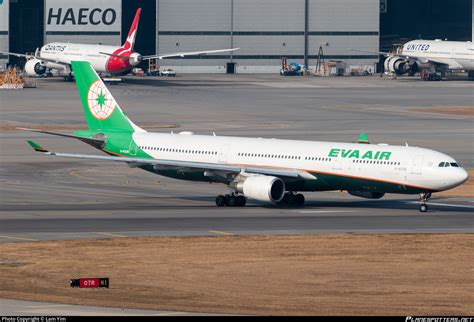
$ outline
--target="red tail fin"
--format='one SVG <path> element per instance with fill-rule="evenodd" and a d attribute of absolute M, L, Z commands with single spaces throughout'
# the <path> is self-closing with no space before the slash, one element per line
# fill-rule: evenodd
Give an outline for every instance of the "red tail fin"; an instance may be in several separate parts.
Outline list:
<path fill-rule="evenodd" d="M 126 40 L 122 47 L 124 49 L 128 51 L 132 51 L 133 49 L 134 44 L 139 21 L 140 18 L 141 8 L 138 8 L 131 26 Z"/>

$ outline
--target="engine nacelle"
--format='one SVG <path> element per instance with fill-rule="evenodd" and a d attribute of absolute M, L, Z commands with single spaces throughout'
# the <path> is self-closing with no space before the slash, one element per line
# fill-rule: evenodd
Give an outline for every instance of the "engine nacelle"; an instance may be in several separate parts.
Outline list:
<path fill-rule="evenodd" d="M 36 59 L 31 59 L 26 62 L 25 67 L 25 72 L 26 72 L 28 76 L 37 76 L 45 74 L 46 70 L 47 70 L 46 66 L 42 65 L 40 60 Z"/>
<path fill-rule="evenodd" d="M 276 203 L 282 200 L 285 192 L 285 185 L 283 181 L 279 178 L 271 176 L 259 175 L 246 177 L 232 186 L 234 189 L 248 197 L 259 201 Z"/>
<path fill-rule="evenodd" d="M 348 191 L 349 194 L 355 196 L 370 199 L 378 199 L 382 198 L 385 194 L 386 193 L 376 192 L 357 191 Z"/>
<path fill-rule="evenodd" d="M 402 57 L 398 56 L 391 56 L 386 59 L 384 63 L 384 67 L 385 71 L 388 71 L 397 75 L 402 75 L 407 73 L 411 76 L 415 75 L 419 70 L 419 63 L 415 62 L 411 62 Z"/>
<path fill-rule="evenodd" d="M 130 56 L 129 61 L 130 65 L 135 66 L 139 64 L 142 60 L 142 56 L 138 53 L 132 53 Z"/>
<path fill-rule="evenodd" d="M 393 56 L 387 58 L 384 63 L 384 67 L 386 71 L 389 71 L 398 75 L 402 75 L 406 73 L 410 70 L 410 66 L 407 61 L 403 58 L 398 56 Z"/>

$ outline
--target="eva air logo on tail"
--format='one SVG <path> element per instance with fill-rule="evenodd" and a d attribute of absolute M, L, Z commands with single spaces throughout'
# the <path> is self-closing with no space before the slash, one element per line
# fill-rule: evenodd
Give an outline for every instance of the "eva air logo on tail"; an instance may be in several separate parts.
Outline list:
<path fill-rule="evenodd" d="M 112 114 L 114 110 L 116 105 L 115 101 L 103 83 L 99 79 L 98 81 L 93 82 L 89 88 L 87 98 L 89 110 L 94 117 L 99 120 L 104 120 L 108 118 Z"/>

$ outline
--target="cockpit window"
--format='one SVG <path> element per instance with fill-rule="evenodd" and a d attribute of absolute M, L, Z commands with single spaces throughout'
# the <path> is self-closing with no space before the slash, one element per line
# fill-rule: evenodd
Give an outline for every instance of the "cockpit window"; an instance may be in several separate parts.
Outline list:
<path fill-rule="evenodd" d="M 460 167 L 462 166 L 458 163 L 454 162 L 440 162 L 438 166 L 439 167 Z"/>

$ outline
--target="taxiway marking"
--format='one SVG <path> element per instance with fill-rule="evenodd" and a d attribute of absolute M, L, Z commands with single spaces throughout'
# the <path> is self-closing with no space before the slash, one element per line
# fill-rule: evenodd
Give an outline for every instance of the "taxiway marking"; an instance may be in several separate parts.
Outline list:
<path fill-rule="evenodd" d="M 234 234 L 222 231 L 213 230 L 209 230 L 209 232 L 222 235 L 233 236 Z"/>
<path fill-rule="evenodd" d="M 102 232 L 95 232 L 96 234 L 110 236 L 114 237 L 118 237 L 123 238 L 128 237 L 130 236 L 121 235 L 112 233 Z"/>
<path fill-rule="evenodd" d="M 16 237 L 8 236 L 0 235 L 0 238 L 15 239 L 19 240 L 32 241 L 38 241 L 40 240 L 25 238 L 20 237 Z"/>

